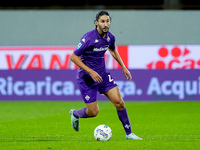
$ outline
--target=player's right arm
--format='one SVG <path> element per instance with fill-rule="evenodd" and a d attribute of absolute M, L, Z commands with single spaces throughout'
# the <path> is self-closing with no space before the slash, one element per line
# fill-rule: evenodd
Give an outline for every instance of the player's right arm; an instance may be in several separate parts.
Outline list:
<path fill-rule="evenodd" d="M 89 74 L 95 82 L 101 83 L 103 80 L 99 74 L 90 68 L 86 65 L 80 60 L 79 56 L 78 56 L 74 53 L 72 53 L 71 57 L 70 55 L 70 60 L 75 63 L 78 67 L 89 73 Z"/>

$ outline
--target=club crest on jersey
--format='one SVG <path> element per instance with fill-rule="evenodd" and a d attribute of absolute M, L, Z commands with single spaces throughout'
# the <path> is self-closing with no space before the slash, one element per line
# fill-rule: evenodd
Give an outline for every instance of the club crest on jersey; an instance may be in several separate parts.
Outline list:
<path fill-rule="evenodd" d="M 87 101 L 91 98 L 87 95 L 86 94 L 85 98 Z"/>
<path fill-rule="evenodd" d="M 107 38 L 108 43 L 110 40 L 109 35 Z"/>

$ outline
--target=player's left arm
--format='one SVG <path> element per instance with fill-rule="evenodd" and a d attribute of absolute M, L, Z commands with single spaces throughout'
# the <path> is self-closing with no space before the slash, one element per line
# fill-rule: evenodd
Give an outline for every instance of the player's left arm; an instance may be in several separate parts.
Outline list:
<path fill-rule="evenodd" d="M 109 51 L 113 57 L 119 64 L 121 67 L 123 71 L 123 73 L 127 79 L 130 79 L 128 80 L 132 81 L 132 75 L 131 74 L 126 67 L 123 62 L 117 50 L 116 49 L 112 50 L 113 49 L 109 49 Z"/>

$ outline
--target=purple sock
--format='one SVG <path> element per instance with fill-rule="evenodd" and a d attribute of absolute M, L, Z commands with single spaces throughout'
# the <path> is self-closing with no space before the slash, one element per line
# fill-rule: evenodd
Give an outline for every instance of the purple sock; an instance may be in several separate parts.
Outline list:
<path fill-rule="evenodd" d="M 128 135 L 131 133 L 132 133 L 132 131 L 129 119 L 126 108 L 123 110 L 117 110 L 118 116 L 120 120 L 121 121 L 123 126 L 127 136 Z"/>
<path fill-rule="evenodd" d="M 77 110 L 74 111 L 73 114 L 76 118 L 88 118 L 87 114 L 86 113 L 87 107 Z"/>

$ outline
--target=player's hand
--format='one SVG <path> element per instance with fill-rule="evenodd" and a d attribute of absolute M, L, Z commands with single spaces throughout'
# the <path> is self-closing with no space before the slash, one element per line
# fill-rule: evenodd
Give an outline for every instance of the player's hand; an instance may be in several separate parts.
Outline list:
<path fill-rule="evenodd" d="M 92 70 L 93 71 L 89 72 L 90 75 L 95 82 L 101 83 L 103 80 L 101 76 L 96 72 Z"/>
<path fill-rule="evenodd" d="M 131 83 L 132 79 L 132 76 L 130 72 L 129 72 L 127 68 L 124 68 L 123 71 L 124 76 L 125 74 L 126 79 L 128 79 Z"/>

